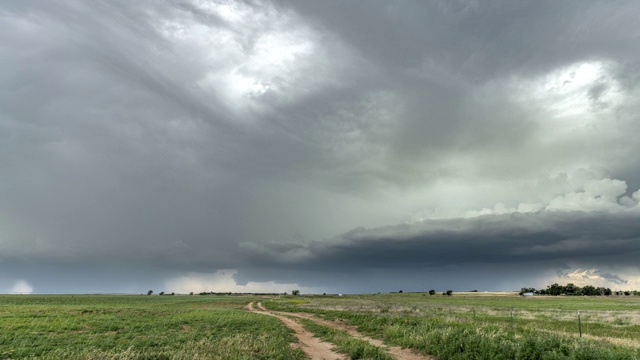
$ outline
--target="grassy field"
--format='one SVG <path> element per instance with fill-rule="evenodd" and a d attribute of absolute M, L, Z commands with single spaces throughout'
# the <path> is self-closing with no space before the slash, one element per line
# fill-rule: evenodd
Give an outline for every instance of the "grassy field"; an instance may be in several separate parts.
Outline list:
<path fill-rule="evenodd" d="M 459 293 L 450 295 L 394 294 L 359 295 L 339 297 L 314 296 L 288 300 L 280 299 L 267 302 L 267 307 L 285 311 L 304 311 L 334 320 L 343 320 L 370 336 L 382 339 L 387 343 L 415 349 L 423 353 L 434 355 L 441 359 L 640 359 L 640 297 L 523 297 L 510 293 L 499 294 Z"/>
<path fill-rule="evenodd" d="M 260 297 L 254 296 L 179 296 L 40 295 L 0 295 L 0 359 L 36 358 L 41 359 L 305 359 L 305 353 L 288 345 L 296 341 L 291 331 L 275 318 L 245 311 L 243 307 L 250 301 L 259 301 L 274 310 L 311 313 L 330 320 L 340 320 L 357 327 L 360 332 L 390 344 L 414 349 L 421 353 L 434 355 L 439 359 L 640 359 L 640 297 L 522 297 L 512 294 L 455 293 L 451 296 L 404 293 L 339 296 Z M 389 359 L 388 355 L 339 331 L 304 320 L 303 325 L 318 336 L 333 343 L 354 359 Z M 580 324 L 583 337 L 579 337 Z"/>
<path fill-rule="evenodd" d="M 289 343 L 296 342 L 290 331 L 274 318 L 253 314 L 242 310 L 250 298 L 229 296 L 73 296 L 6 295 L 0 297 L 0 359 L 20 359 L 29 357 L 41 359 L 285 359 L 304 359 L 303 351 L 291 349 Z"/>

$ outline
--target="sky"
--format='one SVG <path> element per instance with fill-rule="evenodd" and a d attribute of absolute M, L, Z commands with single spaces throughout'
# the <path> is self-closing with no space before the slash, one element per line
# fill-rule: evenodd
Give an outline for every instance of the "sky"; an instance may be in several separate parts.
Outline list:
<path fill-rule="evenodd" d="M 0 293 L 49 293 L 244 292 L 358 293 L 395 291 L 464 290 L 497 291 L 570 283 L 640 290 L 640 42 L 640 4 L 636 1 L 466 1 L 166 0 L 37 1 L 9 0 L 0 4 Z"/>

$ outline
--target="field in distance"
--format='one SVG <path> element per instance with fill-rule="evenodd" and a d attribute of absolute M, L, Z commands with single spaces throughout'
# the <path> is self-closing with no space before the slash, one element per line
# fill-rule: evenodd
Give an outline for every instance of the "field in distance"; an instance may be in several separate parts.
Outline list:
<path fill-rule="evenodd" d="M 640 296 L 586 297 L 582 296 L 524 297 L 511 293 L 455 293 L 451 296 L 406 293 L 333 296 L 327 295 L 279 296 L 195 295 L 191 296 L 101 295 L 0 295 L 0 359 L 38 358 L 43 359 L 303 359 L 307 357 L 301 349 L 289 345 L 298 342 L 292 331 L 276 318 L 243 310 L 249 302 L 259 302 L 272 311 L 310 314 L 316 317 L 350 326 L 366 336 L 384 341 L 387 345 L 411 349 L 417 354 L 431 355 L 441 359 L 640 359 Z M 375 358 L 355 349 L 347 349 L 346 358 Z M 325 332 L 307 321 L 302 321 L 308 330 L 322 336 L 317 332 Z"/>

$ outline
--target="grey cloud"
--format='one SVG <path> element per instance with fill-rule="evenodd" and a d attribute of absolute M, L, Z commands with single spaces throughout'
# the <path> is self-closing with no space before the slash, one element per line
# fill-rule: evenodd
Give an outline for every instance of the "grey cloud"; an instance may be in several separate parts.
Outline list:
<path fill-rule="evenodd" d="M 242 201 L 240 195 L 230 196 L 228 190 L 211 189 L 229 182 L 229 168 L 236 165 L 223 154 L 238 146 L 235 140 L 240 132 L 228 125 L 229 114 L 211 98 L 206 103 L 189 89 L 190 70 L 170 57 L 173 49 L 156 34 L 143 7 L 117 6 L 113 3 L 95 4 L 100 10 L 83 3 L 66 2 L 51 8 L 25 4 L 16 14 L 5 14 L 5 37 L 12 33 L 19 39 L 4 59 L 2 78 L 16 90 L 2 92 L 0 100 L 5 138 L 3 142 L 3 207 L 14 219 L 5 221 L 24 225 L 18 233 L 9 232 L 4 235 L 8 242 L 17 242 L 27 254 L 48 243 L 47 255 L 68 257 L 137 256 L 149 252 L 148 246 L 167 246 L 178 239 L 187 238 L 189 242 L 204 243 L 210 241 L 210 232 L 219 220 L 230 225 L 236 222 L 218 206 Z M 223 231 L 216 231 L 219 250 L 235 236 L 230 227 Z M 22 251 L 4 250 L 4 256 L 20 255 Z"/>
<path fill-rule="evenodd" d="M 366 56 L 378 75 L 377 82 L 367 87 L 392 92 L 404 105 L 393 115 L 396 120 L 392 132 L 384 133 L 384 156 L 376 157 L 363 153 L 358 163 L 374 162 L 383 171 L 367 166 L 365 176 L 349 175 L 365 184 L 375 177 L 372 187 L 381 183 L 412 187 L 415 183 L 426 184 L 444 176 L 529 177 L 539 170 L 530 164 L 546 163 L 551 167 L 566 166 L 585 151 L 577 137 L 571 145 L 561 142 L 549 144 L 546 134 L 549 130 L 539 124 L 547 115 L 546 110 L 533 102 L 518 104 L 509 99 L 511 89 L 490 88 L 495 93 L 478 97 L 478 92 L 489 82 L 517 76 L 525 81 L 555 69 L 585 60 L 609 60 L 619 65 L 637 59 L 637 54 L 627 51 L 632 29 L 612 30 L 612 18 L 626 18 L 638 12 L 631 4 L 624 11 L 595 2 L 576 7 L 570 4 L 517 2 L 476 5 L 465 2 L 453 5 L 448 2 L 421 4 L 406 2 L 374 6 L 351 3 L 338 7 L 326 6 L 311 2 L 297 2 L 292 4 L 286 3 L 320 24 L 329 32 L 335 34 Z M 599 48 L 594 38 L 614 39 L 618 46 L 607 42 L 607 50 Z M 625 140 L 617 137 L 597 141 L 613 145 Z M 603 164 L 617 164 L 621 156 L 601 160 Z M 452 166 L 460 157 L 465 159 L 460 169 Z M 352 20 L 361 17 L 377 20 L 366 23 Z M 328 166 L 339 164 L 340 159 L 329 159 Z M 594 163 L 602 155 L 588 154 Z M 629 122 L 627 132 L 635 131 L 636 126 Z M 621 163 L 614 172 L 626 171 Z M 636 148 L 630 143 L 625 143 L 625 149 Z M 510 161 L 515 156 L 525 161 Z M 621 22 L 632 26 L 630 20 Z"/>
<path fill-rule="evenodd" d="M 458 2 L 440 1 L 421 3 L 407 1 L 390 4 L 383 2 L 360 4 L 353 2 L 336 6 L 328 6 L 310 1 L 285 2 L 331 30 L 339 33 L 353 45 L 365 52 L 369 58 L 378 59 L 381 63 L 394 65 L 401 69 L 418 67 L 426 58 L 441 64 L 446 64 L 456 71 L 481 81 L 515 71 L 542 71 L 592 55 L 624 57 L 629 55 L 629 50 L 626 46 L 633 36 L 633 17 L 639 12 L 634 4 L 626 2 L 611 7 L 610 3 L 595 1 L 577 5 L 573 3 L 515 1 L 507 3 L 497 1 L 478 3 L 463 1 Z M 368 19 L 368 21 L 354 21 L 354 19 Z M 605 43 L 606 50 L 599 45 Z"/>

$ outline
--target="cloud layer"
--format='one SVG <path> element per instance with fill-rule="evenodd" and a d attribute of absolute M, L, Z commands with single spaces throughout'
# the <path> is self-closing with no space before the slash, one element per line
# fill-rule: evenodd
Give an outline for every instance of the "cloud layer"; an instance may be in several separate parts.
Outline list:
<path fill-rule="evenodd" d="M 252 244 L 245 244 L 245 248 L 252 254 L 252 264 L 270 268 L 274 267 L 303 269 L 309 272 L 328 272 L 338 274 L 347 274 L 385 269 L 399 277 L 405 277 L 399 269 L 423 275 L 444 270 L 458 276 L 456 283 L 469 289 L 478 283 L 478 279 L 468 273 L 482 274 L 487 267 L 497 269 L 503 274 L 490 276 L 508 278 L 513 275 L 513 280 L 540 287 L 550 280 L 579 283 L 587 283 L 627 288 L 638 283 L 637 259 L 640 254 L 640 230 L 637 220 L 640 215 L 636 192 L 632 198 L 622 196 L 626 187 L 618 181 L 604 179 L 586 183 L 584 191 L 568 193 L 554 198 L 547 204 L 521 204 L 516 208 L 507 208 L 503 205 L 470 214 L 466 217 L 442 219 L 429 219 L 390 226 L 367 229 L 357 228 L 327 241 L 316 241 L 303 245 L 299 243 L 283 244 L 267 244 L 262 247 Z M 565 272 L 581 266 L 588 266 L 597 269 L 585 272 L 578 270 Z M 602 272 L 598 269 L 610 269 L 630 280 L 626 280 L 617 275 Z M 548 275 L 553 271 L 564 272 L 563 276 Z M 517 277 L 517 272 L 528 272 Z"/>
<path fill-rule="evenodd" d="M 425 282 L 471 286 L 493 277 L 485 286 L 518 288 L 563 273 L 594 268 L 632 282 L 638 270 L 631 257 L 637 255 L 639 176 L 640 52 L 636 45 L 640 7 L 634 1 L 564 3 L 455 1 L 327 4 L 315 1 L 171 1 L 167 2 L 110 0 L 97 3 L 66 0 L 51 4 L 34 1 L 5 2 L 0 5 L 0 250 L 0 284 L 26 279 L 38 291 L 98 291 L 97 278 L 106 291 L 142 292 L 187 274 L 217 274 L 222 269 L 238 269 L 228 287 L 262 283 L 326 289 L 372 291 L 405 283 L 419 288 Z M 198 275 L 193 287 L 207 283 Z M 353 274 L 336 279 L 337 272 Z"/>

